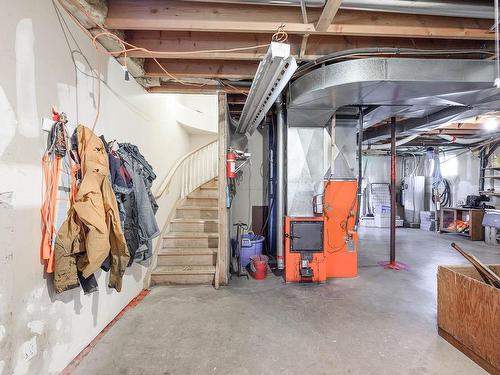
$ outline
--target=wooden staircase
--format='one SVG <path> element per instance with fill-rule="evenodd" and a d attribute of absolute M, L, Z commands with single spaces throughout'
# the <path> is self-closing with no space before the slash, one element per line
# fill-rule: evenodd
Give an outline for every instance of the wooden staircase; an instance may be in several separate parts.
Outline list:
<path fill-rule="evenodd" d="M 219 239 L 218 226 L 218 194 L 217 179 L 214 179 L 189 194 L 181 205 L 177 208 L 175 217 L 171 220 L 167 233 L 163 233 L 162 246 L 157 257 L 157 264 L 151 275 L 151 284 L 213 284 L 214 278 Z"/>

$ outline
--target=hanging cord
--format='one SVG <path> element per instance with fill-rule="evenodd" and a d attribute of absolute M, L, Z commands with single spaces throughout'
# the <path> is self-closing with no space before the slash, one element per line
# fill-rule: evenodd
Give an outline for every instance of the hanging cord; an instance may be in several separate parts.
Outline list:
<path fill-rule="evenodd" d="M 445 207 L 449 206 L 451 203 L 451 189 L 450 184 L 448 180 L 443 178 L 438 184 L 436 184 L 434 188 L 438 191 L 440 206 Z M 432 201 L 435 205 L 436 201 L 436 196 L 432 194 Z M 441 187 L 442 185 L 442 192 L 440 193 L 439 191 Z"/>
<path fill-rule="evenodd" d="M 253 46 L 232 48 L 233 49 L 224 49 L 202 50 L 181 52 L 163 51 L 156 51 L 134 45 L 122 39 L 99 24 L 86 9 L 78 5 L 79 10 L 83 12 L 101 31 L 94 36 L 84 27 L 80 23 L 76 17 L 67 9 L 66 5 L 59 0 L 52 0 L 57 2 L 84 33 L 89 36 L 95 49 L 102 54 L 114 57 L 124 56 L 124 69 L 126 71 L 127 53 L 138 51 L 146 53 L 158 66 L 165 74 L 173 80 L 183 85 L 199 87 L 205 86 L 206 84 L 200 84 L 184 81 L 173 75 L 164 68 L 155 56 L 180 56 L 213 53 L 225 53 L 252 50 L 256 50 L 269 47 L 270 43 L 267 43 Z M 108 37 L 118 42 L 122 46 L 120 50 L 111 52 L 103 48 L 96 40 L 101 37 Z M 273 34 L 272 41 L 284 43 L 288 38 L 288 34 L 284 31 L 285 25 L 281 24 L 278 28 L 277 32 Z"/>
<path fill-rule="evenodd" d="M 271 38 L 273 42 L 277 42 L 282 43 L 286 42 L 288 38 L 288 34 L 284 31 L 285 25 L 283 24 L 281 24 L 278 28 L 276 32 L 272 35 L 272 38 Z"/>
<path fill-rule="evenodd" d="M 98 58 L 96 75 L 97 73 L 97 104 L 96 113 L 94 121 L 92 128 L 92 132 L 94 132 L 100 113 L 101 93 L 101 62 L 99 58 Z"/>

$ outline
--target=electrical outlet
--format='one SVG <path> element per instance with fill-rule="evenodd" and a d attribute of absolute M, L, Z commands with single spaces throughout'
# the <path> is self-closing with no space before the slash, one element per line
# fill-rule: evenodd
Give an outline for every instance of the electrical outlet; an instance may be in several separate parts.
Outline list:
<path fill-rule="evenodd" d="M 37 347 L 36 336 L 34 336 L 28 341 L 23 344 L 23 347 L 24 353 L 23 353 L 25 361 L 28 361 L 32 359 L 37 353 Z"/>

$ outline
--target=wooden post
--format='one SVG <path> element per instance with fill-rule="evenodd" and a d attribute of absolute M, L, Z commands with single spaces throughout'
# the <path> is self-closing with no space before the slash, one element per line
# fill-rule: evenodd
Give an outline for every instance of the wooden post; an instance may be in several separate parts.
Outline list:
<path fill-rule="evenodd" d="M 227 226 L 228 218 L 228 212 L 226 206 L 226 187 L 227 183 L 226 168 L 227 136 L 227 118 L 226 114 L 227 102 L 227 97 L 225 92 L 218 92 L 218 106 L 219 110 L 218 119 L 218 154 L 219 158 L 218 163 L 218 209 L 219 231 L 219 237 L 214 287 L 218 288 L 219 284 L 226 284 L 228 272 L 228 230 Z"/>

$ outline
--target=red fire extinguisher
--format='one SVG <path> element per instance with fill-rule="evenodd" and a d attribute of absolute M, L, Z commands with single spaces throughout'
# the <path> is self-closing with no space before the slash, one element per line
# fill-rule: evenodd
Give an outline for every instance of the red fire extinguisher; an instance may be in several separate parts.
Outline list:
<path fill-rule="evenodd" d="M 227 178 L 236 178 L 236 153 L 233 152 L 233 149 L 229 148 L 227 155 L 227 161 L 226 165 L 227 171 Z"/>

